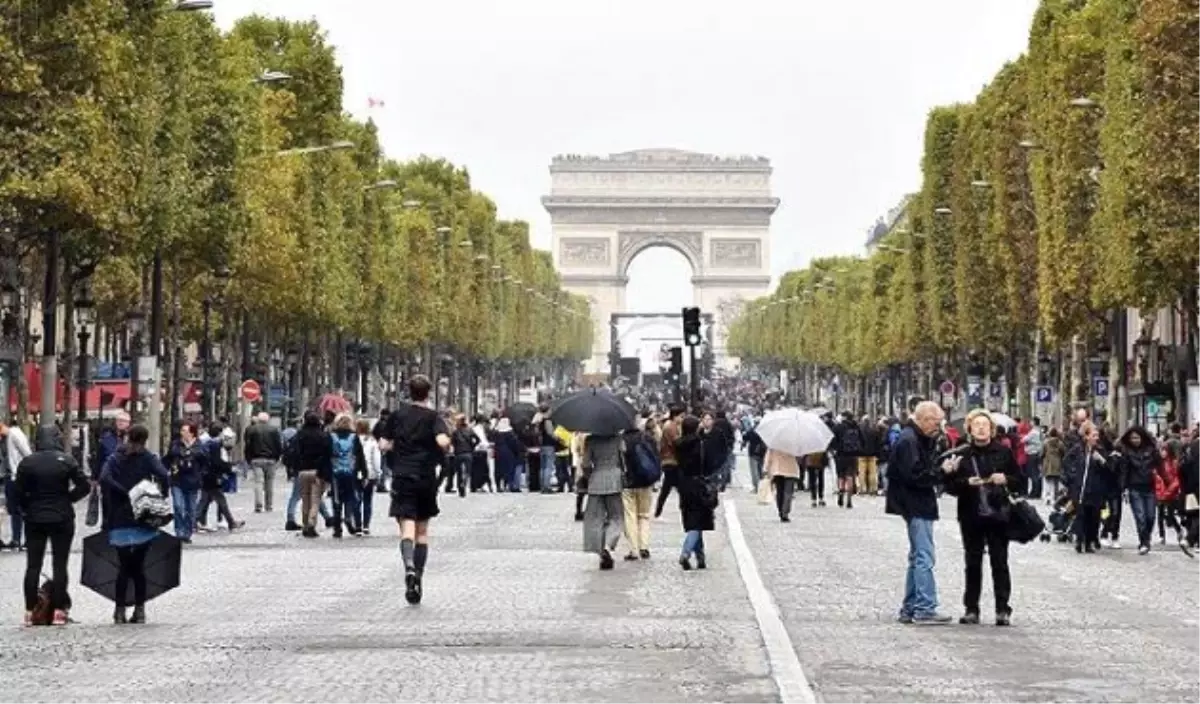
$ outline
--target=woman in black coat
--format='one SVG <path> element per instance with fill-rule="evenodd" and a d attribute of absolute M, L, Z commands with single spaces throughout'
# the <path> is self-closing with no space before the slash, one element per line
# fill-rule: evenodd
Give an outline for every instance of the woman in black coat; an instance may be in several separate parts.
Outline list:
<path fill-rule="evenodd" d="M 680 508 L 685 535 L 679 561 L 682 568 L 689 571 L 692 567 L 691 556 L 695 556 L 697 569 L 706 569 L 706 559 L 703 532 L 714 530 L 714 514 L 718 501 L 716 482 L 718 475 L 709 459 L 712 453 L 699 433 L 700 420 L 692 416 L 683 418 L 681 435 L 676 444 L 676 455 L 679 465 L 679 482 Z"/>
<path fill-rule="evenodd" d="M 1063 460 L 1063 475 L 1068 497 L 1076 508 L 1074 527 L 1077 552 L 1093 553 L 1100 545 L 1099 534 L 1101 509 L 1106 502 L 1112 485 L 1117 481 L 1110 455 L 1102 448 L 1100 430 L 1089 421 L 1081 425 L 1079 431 L 1081 442 L 1071 446 Z"/>
<path fill-rule="evenodd" d="M 996 626 L 1008 626 L 1011 620 L 1011 578 L 1008 563 L 1008 540 L 1006 519 L 1008 496 L 1019 494 L 1024 484 L 1023 476 L 1011 450 L 996 437 L 996 425 L 987 410 L 976 410 L 968 414 L 965 424 L 970 440 L 956 456 L 944 461 L 953 465 L 954 470 L 945 477 L 946 492 L 957 497 L 957 516 L 962 537 L 965 564 L 964 615 L 960 619 L 961 624 L 978 624 L 980 620 L 980 597 L 982 585 L 982 562 L 985 548 L 989 556 L 995 600 Z"/>

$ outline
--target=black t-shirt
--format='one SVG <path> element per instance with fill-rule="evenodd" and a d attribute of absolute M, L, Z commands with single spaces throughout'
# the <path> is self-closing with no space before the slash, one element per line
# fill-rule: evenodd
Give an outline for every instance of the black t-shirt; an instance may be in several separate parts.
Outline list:
<path fill-rule="evenodd" d="M 409 404 L 390 412 L 380 437 L 392 441 L 391 466 L 394 475 L 423 477 L 436 476 L 438 466 L 445 453 L 439 446 L 436 439 L 439 434 L 449 434 L 449 430 L 443 418 L 431 409 L 421 405 Z"/>

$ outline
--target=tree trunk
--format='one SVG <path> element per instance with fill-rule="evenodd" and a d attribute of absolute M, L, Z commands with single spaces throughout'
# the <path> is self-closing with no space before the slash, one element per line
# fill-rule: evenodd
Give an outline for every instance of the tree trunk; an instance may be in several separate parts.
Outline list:
<path fill-rule="evenodd" d="M 76 374 L 79 351 L 75 334 L 74 305 L 74 289 L 77 284 L 76 277 L 68 263 L 64 268 L 63 332 L 64 336 L 62 349 L 64 353 L 59 362 L 60 373 L 64 386 L 64 395 L 62 404 L 63 414 L 63 428 L 69 427 L 72 420 L 73 401 L 77 392 Z M 69 449 L 73 433 L 65 433 L 64 441 Z"/>
<path fill-rule="evenodd" d="M 25 371 L 26 364 L 32 353 L 28 343 L 30 335 L 31 313 L 30 297 L 27 289 L 19 285 L 18 290 L 16 317 L 18 324 L 18 348 L 22 351 L 17 367 L 13 372 L 16 376 L 17 402 L 17 423 L 19 427 L 28 428 L 30 423 L 29 410 L 29 389 L 27 377 Z M 7 407 L 8 402 L 7 398 L 3 400 Z M 5 418 L 9 409 L 5 407 Z"/>
<path fill-rule="evenodd" d="M 171 419 L 172 423 L 162 423 L 161 448 L 169 447 L 174 422 L 183 418 L 183 359 L 184 353 L 182 340 L 181 319 L 181 286 L 177 261 L 171 270 L 171 316 L 166 349 L 167 358 L 162 368 L 171 370 L 167 380 L 166 398 L 167 404 L 164 415 Z"/>

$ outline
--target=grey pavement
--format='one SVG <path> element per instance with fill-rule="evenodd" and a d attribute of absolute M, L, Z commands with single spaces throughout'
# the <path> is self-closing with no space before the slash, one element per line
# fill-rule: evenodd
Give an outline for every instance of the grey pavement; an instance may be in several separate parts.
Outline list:
<path fill-rule="evenodd" d="M 21 556 L 0 554 L 0 612 L 9 619 L 0 629 L 0 700 L 25 701 L 769 701 L 777 698 L 755 620 L 722 532 L 710 536 L 710 570 L 683 573 L 675 562 L 680 535 L 677 518 L 657 524 L 650 563 L 619 563 L 613 572 L 599 573 L 594 557 L 581 553 L 581 527 L 573 521 L 574 495 L 442 495 L 443 515 L 433 523 L 424 604 L 414 608 L 405 604 L 396 536 L 385 520 L 376 520 L 372 537 L 308 541 L 282 531 L 282 514 L 248 514 L 251 495 L 246 489 L 232 497 L 235 516 L 249 521 L 244 532 L 199 535 L 184 555 L 184 586 L 149 604 L 147 626 L 111 626 L 111 605 L 76 584 L 72 589 L 79 624 L 63 628 L 19 629 Z M 71 570 L 78 580 L 78 555 Z"/>
<path fill-rule="evenodd" d="M 734 495 L 741 521 L 767 588 L 773 593 L 801 663 L 817 697 L 825 701 L 1200 701 L 1200 631 L 1197 626 L 1200 592 L 1197 564 L 1170 544 L 1142 557 L 1129 547 L 1134 531 L 1129 511 L 1125 510 L 1125 549 L 1078 556 L 1070 545 L 1038 542 L 1011 546 L 1013 627 L 1005 629 L 992 626 L 990 570 L 984 560 L 983 626 L 904 626 L 895 622 L 902 591 L 908 544 L 901 519 L 883 514 L 883 497 L 855 498 L 854 509 L 838 509 L 832 476 L 826 480 L 827 507 L 811 508 L 807 496 L 797 496 L 790 523 L 780 523 L 773 507 L 761 506 L 745 488 Z M 936 532 L 938 589 L 943 613 L 962 615 L 963 562 L 953 499 L 943 498 Z"/>
<path fill-rule="evenodd" d="M 236 517 L 248 519 L 245 531 L 201 535 L 185 550 L 183 587 L 149 604 L 147 626 L 111 626 L 111 605 L 78 585 L 79 555 L 72 558 L 74 626 L 20 630 L 22 556 L 0 553 L 0 666 L 0 701 L 710 701 L 743 702 L 781 700 L 763 634 L 724 522 L 707 537 L 710 570 L 683 573 L 675 562 L 681 533 L 675 509 L 654 525 L 653 559 L 598 572 L 594 557 L 580 553 L 580 526 L 572 521 L 572 495 L 442 495 L 443 515 L 433 524 L 425 601 L 418 608 L 405 605 L 395 530 L 379 516 L 373 537 L 307 541 L 282 531 L 283 514 L 252 514 L 250 492 L 245 488 L 231 499 Z M 853 510 L 813 509 L 799 499 L 788 525 L 741 487 L 724 495 L 736 504 L 741 529 L 814 694 L 824 701 L 1198 701 L 1197 565 L 1173 550 L 1140 557 L 1128 549 L 1080 557 L 1061 544 L 1013 547 L 1015 627 L 1007 630 L 987 626 L 907 627 L 892 623 L 902 586 L 906 542 L 899 520 L 882 515 L 882 499 L 860 499 Z M 939 585 L 945 610 L 958 614 L 962 566 L 955 524 L 948 520 L 938 524 Z M 377 515 L 386 514 L 386 496 L 377 495 Z"/>

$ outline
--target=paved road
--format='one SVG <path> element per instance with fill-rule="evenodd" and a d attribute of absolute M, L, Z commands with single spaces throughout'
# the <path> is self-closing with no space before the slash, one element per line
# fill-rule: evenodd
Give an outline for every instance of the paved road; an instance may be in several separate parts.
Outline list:
<path fill-rule="evenodd" d="M 906 547 L 895 519 L 883 518 L 878 500 L 861 500 L 853 511 L 798 505 L 791 524 L 781 524 L 745 490 L 731 490 L 733 520 L 708 537 L 710 570 L 681 573 L 674 560 L 680 535 L 675 512 L 655 525 L 654 559 L 599 573 L 592 558 L 582 554 L 570 496 L 447 496 L 435 528 L 423 606 L 404 605 L 396 541 L 381 521 L 371 538 L 307 541 L 281 531 L 281 516 L 247 514 L 250 495 L 244 491 L 233 498 L 234 511 L 249 520 L 246 531 L 202 536 L 185 552 L 185 586 L 150 604 L 148 626 L 109 626 L 110 605 L 75 586 L 77 626 L 19 630 L 21 557 L 0 554 L 0 610 L 13 626 L 0 626 L 0 699 L 18 701 L 781 701 L 801 701 L 807 693 L 827 701 L 1200 700 L 1196 677 L 1198 586 L 1196 565 L 1173 551 L 1140 558 L 1128 550 L 1085 558 L 1058 546 L 1031 545 L 1014 551 L 1015 628 L 912 628 L 892 624 Z M 954 525 L 940 524 L 938 573 L 945 607 L 956 614 L 961 581 Z"/>

